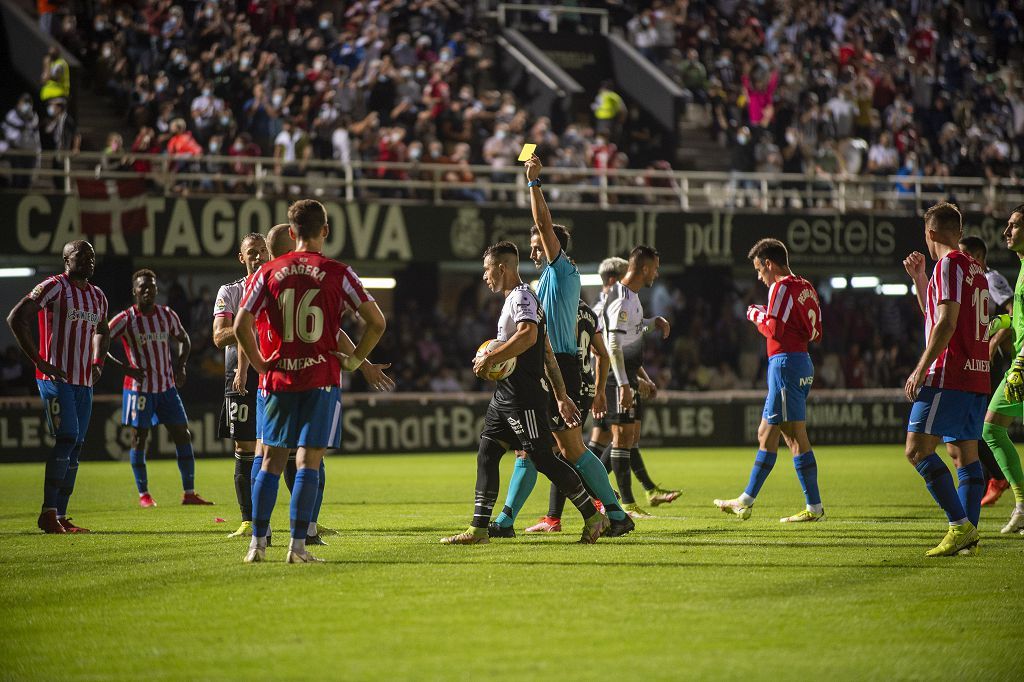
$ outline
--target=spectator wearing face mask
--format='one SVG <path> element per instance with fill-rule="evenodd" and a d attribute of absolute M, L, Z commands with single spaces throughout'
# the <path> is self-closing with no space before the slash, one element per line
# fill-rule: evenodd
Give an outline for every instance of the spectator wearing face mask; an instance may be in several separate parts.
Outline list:
<path fill-rule="evenodd" d="M 19 99 L 17 105 L 7 113 L 3 123 L 3 139 L 7 149 L 23 153 L 18 155 L 11 155 L 9 159 L 13 170 L 30 171 L 37 167 L 41 145 L 39 131 L 39 120 L 34 110 L 31 95 L 25 93 Z M 32 182 L 32 174 L 14 174 L 11 183 L 13 188 L 22 189 L 28 188 Z"/>
<path fill-rule="evenodd" d="M 495 183 L 511 183 L 514 179 L 514 173 L 509 173 L 506 169 L 510 167 L 516 158 L 518 141 L 509 134 L 509 127 L 507 123 L 496 123 L 493 135 L 484 142 L 482 153 L 484 161 L 492 168 L 491 180 Z M 498 191 L 493 199 L 504 201 L 506 197 L 504 192 Z"/>

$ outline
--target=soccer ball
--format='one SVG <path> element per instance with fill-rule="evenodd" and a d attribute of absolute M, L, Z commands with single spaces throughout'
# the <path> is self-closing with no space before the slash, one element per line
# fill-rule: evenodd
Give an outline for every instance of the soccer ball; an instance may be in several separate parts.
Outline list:
<path fill-rule="evenodd" d="M 493 365 L 485 375 L 488 380 L 497 381 L 507 378 L 514 370 L 516 366 L 516 357 L 512 357 L 502 362 Z M 496 339 L 492 339 L 481 344 L 477 349 L 476 357 L 480 357 L 487 354 L 503 344 Z"/>

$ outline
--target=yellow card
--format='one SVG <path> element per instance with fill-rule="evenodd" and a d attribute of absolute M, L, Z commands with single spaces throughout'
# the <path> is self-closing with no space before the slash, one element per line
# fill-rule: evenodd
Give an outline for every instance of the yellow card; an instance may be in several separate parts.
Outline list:
<path fill-rule="evenodd" d="M 523 162 L 528 161 L 533 155 L 536 149 L 537 145 L 532 143 L 525 143 L 518 157 L 518 161 Z"/>

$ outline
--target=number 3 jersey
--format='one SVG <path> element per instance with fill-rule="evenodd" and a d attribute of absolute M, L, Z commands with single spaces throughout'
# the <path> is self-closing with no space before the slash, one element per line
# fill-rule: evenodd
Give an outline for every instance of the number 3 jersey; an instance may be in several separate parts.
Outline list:
<path fill-rule="evenodd" d="M 340 361 L 330 352 L 337 349 L 337 332 L 346 309 L 357 310 L 362 303 L 373 300 L 365 291 L 357 275 L 349 266 L 314 252 L 290 252 L 265 264 L 250 278 L 240 305 L 258 318 L 263 311 L 279 343 L 272 365 L 265 378 L 265 388 L 272 392 L 295 392 L 340 385 Z"/>
<path fill-rule="evenodd" d="M 986 339 L 989 295 L 987 281 L 982 266 L 965 253 L 953 249 L 936 263 L 927 289 L 925 314 L 926 328 L 926 345 L 934 330 L 938 317 L 940 303 L 952 300 L 960 305 L 955 330 L 949 342 L 929 368 L 925 380 L 926 386 L 986 394 L 990 392 L 990 362 L 989 347 Z"/>
<path fill-rule="evenodd" d="M 598 328 L 597 314 L 581 299 L 578 307 L 576 328 L 577 332 L 578 356 L 580 363 L 583 395 L 591 397 L 596 396 L 596 374 L 594 360 L 591 354 L 590 346 Z"/>
<path fill-rule="evenodd" d="M 781 353 L 792 353 L 807 352 L 809 341 L 820 340 L 822 333 L 821 313 L 818 297 L 812 284 L 805 279 L 794 275 L 789 275 L 770 286 L 768 303 L 764 320 L 757 325 L 758 331 L 767 338 L 767 353 L 769 357 Z"/>
<path fill-rule="evenodd" d="M 547 409 L 548 392 L 544 382 L 544 364 L 546 331 L 545 314 L 538 298 L 526 283 L 521 283 L 506 296 L 497 325 L 497 340 L 504 343 L 515 334 L 520 323 L 524 321 L 538 325 L 536 342 L 517 356 L 515 369 L 506 379 L 499 380 L 491 403 L 499 408 L 518 409 Z"/>

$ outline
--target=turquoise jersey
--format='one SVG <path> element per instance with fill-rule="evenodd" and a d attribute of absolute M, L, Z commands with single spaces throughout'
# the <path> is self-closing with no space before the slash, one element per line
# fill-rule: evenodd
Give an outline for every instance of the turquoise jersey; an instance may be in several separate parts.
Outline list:
<path fill-rule="evenodd" d="M 548 265 L 541 274 L 537 293 L 546 315 L 547 329 L 553 352 L 557 354 L 569 354 L 574 356 L 578 354 L 576 331 L 581 286 L 579 271 L 562 250 L 555 260 Z"/>

